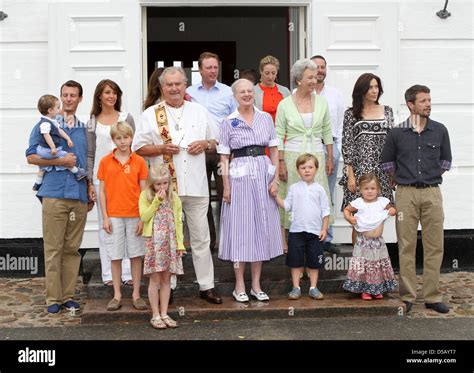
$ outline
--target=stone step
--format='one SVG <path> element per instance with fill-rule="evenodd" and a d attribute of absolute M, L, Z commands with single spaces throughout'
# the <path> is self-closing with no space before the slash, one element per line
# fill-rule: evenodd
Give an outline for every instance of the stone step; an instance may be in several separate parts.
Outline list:
<path fill-rule="evenodd" d="M 321 271 L 321 278 L 327 276 L 336 275 L 345 274 L 347 271 L 349 260 L 352 254 L 352 247 L 345 245 L 341 247 L 341 253 L 337 254 L 325 253 L 325 267 L 326 271 Z M 82 270 L 84 274 L 89 274 L 88 278 L 95 272 L 100 270 L 100 257 L 98 251 L 94 250 L 89 250 L 84 256 L 82 263 Z M 278 267 L 289 271 L 285 264 L 286 255 L 283 255 L 263 263 L 263 268 L 268 274 L 273 273 L 278 273 Z M 218 260 L 217 253 L 213 253 L 213 260 L 216 277 L 223 277 L 223 273 L 232 272 L 233 277 L 233 262 Z M 189 254 L 183 258 L 183 264 L 184 274 L 181 279 L 186 281 L 190 275 L 193 277 L 191 280 L 194 280 L 194 270 L 191 253 L 189 249 Z M 247 264 L 248 270 L 247 276 L 250 276 L 250 266 Z M 327 272 L 325 275 L 323 272 Z"/>
<path fill-rule="evenodd" d="M 323 293 L 341 292 L 343 281 L 347 272 L 350 256 L 347 248 L 343 247 L 340 255 L 325 253 L 325 270 L 320 270 L 318 286 Z M 284 264 L 285 257 L 281 256 L 263 264 L 261 278 L 261 285 L 269 295 L 284 294 L 291 290 L 291 270 Z M 113 288 L 103 285 L 101 277 L 100 260 L 98 252 L 86 253 L 83 265 L 84 272 L 91 275 L 84 277 L 89 279 L 87 287 L 88 298 L 110 298 L 113 294 Z M 231 294 L 234 288 L 235 278 L 233 264 L 227 261 L 217 260 L 217 254 L 213 254 L 216 290 L 222 294 Z M 191 296 L 199 290 L 192 262 L 192 254 L 183 258 L 184 275 L 178 277 L 178 286 L 175 292 L 175 297 L 182 297 Z M 250 288 L 251 276 L 250 265 L 247 265 L 245 277 L 247 288 Z M 147 294 L 147 280 L 145 276 L 142 281 L 141 294 Z M 123 285 L 124 296 L 130 296 L 133 288 Z M 303 289 L 308 280 L 303 278 L 302 285 Z"/>
<path fill-rule="evenodd" d="M 267 279 L 262 274 L 261 281 L 261 286 L 264 291 L 271 295 L 282 295 L 288 293 L 292 287 L 291 279 L 289 275 L 285 276 L 283 275 L 278 279 Z M 110 299 L 113 295 L 113 287 L 104 285 L 99 275 L 94 275 L 87 285 L 87 297 L 91 299 L 95 298 Z M 318 288 L 324 293 L 330 293 L 343 292 L 342 284 L 345 279 L 345 275 L 340 275 L 333 278 L 327 279 L 322 279 L 318 281 Z M 182 282 L 178 277 L 178 285 L 174 292 L 176 298 L 193 296 L 199 293 L 199 287 L 197 281 Z M 222 281 L 217 276 L 215 279 L 215 288 L 217 292 L 222 295 L 231 294 L 235 286 L 235 281 L 233 277 L 230 280 Z M 143 295 L 147 294 L 148 279 L 146 277 L 142 280 L 140 292 Z M 122 293 L 124 297 L 131 297 L 132 291 L 132 286 L 122 286 Z M 305 276 L 301 282 L 302 291 L 307 291 L 309 286 L 309 281 Z M 244 281 L 247 289 L 251 289 L 251 280 Z"/>
<path fill-rule="evenodd" d="M 239 303 L 228 297 L 223 297 L 223 304 L 219 305 L 210 304 L 196 296 L 174 300 L 174 304 L 170 305 L 169 312 L 170 316 L 180 322 L 195 322 L 199 320 L 256 319 L 278 319 L 291 317 L 298 318 L 352 317 L 391 316 L 398 317 L 405 314 L 405 306 L 395 295 L 390 295 L 382 300 L 364 301 L 352 294 L 341 293 L 339 294 L 326 294 L 324 300 L 316 301 L 304 295 L 301 299 L 290 301 L 284 296 L 273 296 L 269 302 L 261 302 L 253 300 L 248 303 Z M 110 299 L 88 299 L 81 314 L 81 324 L 127 323 L 140 323 L 149 322 L 151 315 L 151 309 L 140 311 L 134 309 L 130 298 L 123 298 L 122 303 L 122 308 L 117 311 L 106 311 L 106 305 Z"/>
<path fill-rule="evenodd" d="M 83 273 L 92 273 L 98 266 L 100 269 L 100 258 L 98 250 L 94 249 L 86 252 L 82 261 Z M 344 258 L 348 258 L 352 256 L 352 246 L 348 245 L 340 245 L 341 254 L 336 254 L 338 255 L 325 252 L 325 258 L 331 258 L 331 260 L 336 260 L 340 257 Z M 264 267 L 269 266 L 285 266 L 285 255 L 283 255 L 264 263 Z M 218 255 L 216 251 L 213 255 L 214 268 L 232 266 L 232 263 L 218 259 Z M 192 256 L 190 247 L 188 250 L 188 254 L 183 259 L 183 264 L 184 270 L 189 269 L 193 270 Z"/>

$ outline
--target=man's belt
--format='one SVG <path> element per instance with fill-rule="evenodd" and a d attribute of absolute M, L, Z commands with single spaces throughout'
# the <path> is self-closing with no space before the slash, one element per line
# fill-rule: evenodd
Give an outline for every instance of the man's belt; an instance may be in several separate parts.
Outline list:
<path fill-rule="evenodd" d="M 240 149 L 236 149 L 232 151 L 232 156 L 233 154 L 234 158 L 240 157 L 253 156 L 253 157 L 265 155 L 265 147 L 261 146 L 248 146 Z"/>
<path fill-rule="evenodd" d="M 425 188 L 432 188 L 437 187 L 440 185 L 437 183 L 433 184 L 417 183 L 414 183 L 410 184 L 400 184 L 398 185 L 410 187 L 414 187 L 418 189 Z"/>

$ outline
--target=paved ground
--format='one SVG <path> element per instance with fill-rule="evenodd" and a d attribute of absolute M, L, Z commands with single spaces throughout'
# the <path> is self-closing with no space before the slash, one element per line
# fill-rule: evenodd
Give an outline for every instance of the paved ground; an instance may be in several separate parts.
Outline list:
<path fill-rule="evenodd" d="M 178 329 L 155 330 L 147 324 L 117 324 L 101 325 L 98 329 L 97 325 L 81 325 L 56 328 L 47 327 L 5 328 L 0 330 L 0 340 L 118 340 L 126 341 L 135 340 L 317 340 L 474 340 L 474 318 L 457 318 L 445 319 L 435 318 L 375 317 L 354 317 L 340 318 L 299 319 L 245 320 L 206 321 L 182 322 Z"/>
<path fill-rule="evenodd" d="M 22 279 L 16 279 L 0 278 L 0 329 L 2 333 L 7 332 L 2 328 L 43 327 L 65 326 L 80 325 L 80 312 L 74 314 L 64 311 L 58 314 L 51 315 L 46 312 L 45 303 L 44 278 Z M 441 288 L 445 294 L 445 300 L 452 309 L 448 314 L 442 315 L 430 310 L 425 309 L 422 300 L 418 300 L 408 318 L 413 319 L 433 318 L 438 319 L 455 319 L 460 318 L 466 322 L 472 323 L 474 316 L 474 272 L 454 272 L 441 275 Z M 77 299 L 83 307 L 86 301 L 85 287 L 82 283 L 82 279 L 78 277 Z M 285 335 L 284 331 L 277 330 L 275 336 Z M 421 289 L 422 276 L 418 276 L 419 288 Z M 304 325 L 304 319 L 294 325 Z M 199 329 L 202 330 L 204 324 L 200 324 Z M 458 324 L 452 324 L 457 325 L 462 325 L 462 321 Z M 339 336 L 343 339 L 343 333 Z M 194 330 L 196 328 L 189 326 Z M 269 333 L 268 337 L 272 338 Z"/>
<path fill-rule="evenodd" d="M 220 370 L 237 356 L 256 367 L 263 362 L 251 358 L 266 356 L 264 362 L 267 369 L 273 365 L 278 369 L 281 360 L 288 356 L 289 350 L 298 351 L 298 365 L 310 364 L 314 369 L 315 352 L 319 352 L 334 367 L 351 369 L 361 356 L 370 350 L 370 365 L 364 365 L 364 371 L 380 371 L 380 365 L 387 369 L 386 364 L 398 371 L 459 371 L 473 372 L 474 362 L 471 352 L 474 339 L 474 272 L 458 272 L 441 275 L 441 284 L 447 302 L 452 309 L 450 313 L 441 315 L 424 308 L 422 301 L 418 302 L 410 316 L 299 318 L 227 320 L 180 320 L 180 328 L 159 331 L 151 328 L 147 322 L 94 325 L 82 325 L 80 312 L 74 315 L 67 312 L 49 316 L 44 310 L 44 278 L 26 279 L 0 279 L 0 345 L 1 349 L 0 369 L 2 373 L 26 368 L 32 371 L 39 369 L 51 369 L 46 362 L 24 364 L 19 361 L 20 352 L 26 349 L 54 352 L 57 358 L 55 368 L 71 371 L 88 369 L 90 363 L 77 358 L 78 351 L 89 356 L 104 357 L 103 340 L 118 341 L 113 347 L 118 354 L 139 354 L 150 357 L 158 351 L 168 356 L 185 356 L 191 360 L 203 362 L 211 350 L 221 363 L 215 364 Z M 434 351 L 430 358 L 454 358 L 449 362 L 424 364 L 420 362 L 413 363 L 410 358 L 420 358 L 419 351 Z M 82 279 L 78 279 L 77 298 L 83 307 L 87 301 Z M 108 368 L 122 370 L 121 360 L 115 360 L 115 366 Z M 302 343 L 288 342 L 276 345 L 274 341 L 302 341 Z M 148 360 L 155 368 L 158 360 Z M 251 341 L 268 341 L 256 345 Z M 179 346 L 169 341 L 180 341 Z M 75 366 L 69 363 L 76 359 Z M 282 358 L 268 359 L 273 356 Z M 451 355 L 443 355 L 447 351 Z"/>

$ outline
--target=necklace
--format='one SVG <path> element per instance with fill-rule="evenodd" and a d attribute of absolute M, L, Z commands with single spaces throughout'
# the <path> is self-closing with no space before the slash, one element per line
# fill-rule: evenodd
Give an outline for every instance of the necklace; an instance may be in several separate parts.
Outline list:
<path fill-rule="evenodd" d="M 179 131 L 180 129 L 180 122 L 182 118 L 184 111 L 185 106 L 183 101 L 183 105 L 180 113 L 175 117 L 175 114 L 174 116 L 173 112 L 176 108 L 173 107 L 167 104 L 169 110 L 168 111 L 174 122 L 176 131 Z"/>

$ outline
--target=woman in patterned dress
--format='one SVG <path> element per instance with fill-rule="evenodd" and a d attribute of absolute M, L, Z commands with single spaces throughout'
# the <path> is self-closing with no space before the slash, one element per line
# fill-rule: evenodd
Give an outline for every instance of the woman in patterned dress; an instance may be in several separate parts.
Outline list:
<path fill-rule="evenodd" d="M 394 123 L 393 110 L 388 106 L 380 105 L 379 100 L 383 92 L 381 78 L 371 73 L 364 73 L 358 79 L 355 84 L 352 95 L 353 100 L 352 107 L 346 110 L 343 123 L 342 153 L 344 161 L 343 176 L 339 183 L 343 187 L 344 195 L 341 211 L 352 201 L 361 196 L 358 188 L 357 181 L 363 174 L 373 173 L 381 183 L 381 196 L 388 198 L 393 204 L 393 196 L 387 175 L 381 169 L 379 164 L 381 154 L 387 135 Z M 353 243 L 355 239 L 355 233 L 353 229 Z"/>
<path fill-rule="evenodd" d="M 327 176 L 333 173 L 333 140 L 329 109 L 326 98 L 315 94 L 317 66 L 311 59 L 297 60 L 291 70 L 291 76 L 297 87 L 296 92 L 281 101 L 277 109 L 276 122 L 276 132 L 280 139 L 279 150 L 279 177 L 281 181 L 279 194 L 282 199 L 286 199 L 287 191 L 292 184 L 300 181 L 296 166 L 296 160 L 302 153 L 312 153 L 319 161 L 319 170 L 314 180 L 323 187 L 329 200 L 331 201 Z M 286 236 L 291 224 L 290 215 L 280 208 L 282 233 L 286 250 Z M 327 148 L 328 155 L 325 160 L 323 145 Z M 335 217 L 330 216 L 330 223 Z"/>
<path fill-rule="evenodd" d="M 262 261 L 266 261 L 283 254 L 281 236 L 279 232 L 279 222 L 278 207 L 269 192 L 278 189 L 278 175 L 275 170 L 278 163 L 278 153 L 277 146 L 279 142 L 270 115 L 261 111 L 254 107 L 254 91 L 252 83 L 245 79 L 239 79 L 231 86 L 234 96 L 239 105 L 236 111 L 230 115 L 222 122 L 218 152 L 221 156 L 224 189 L 220 231 L 219 259 L 233 261 L 236 281 L 233 297 L 239 302 L 245 302 L 249 300 L 245 290 L 244 275 L 246 261 L 251 263 L 252 281 L 251 295 L 261 301 L 270 299 L 261 289 L 260 280 Z M 265 155 L 265 147 L 269 147 L 270 158 Z"/>

